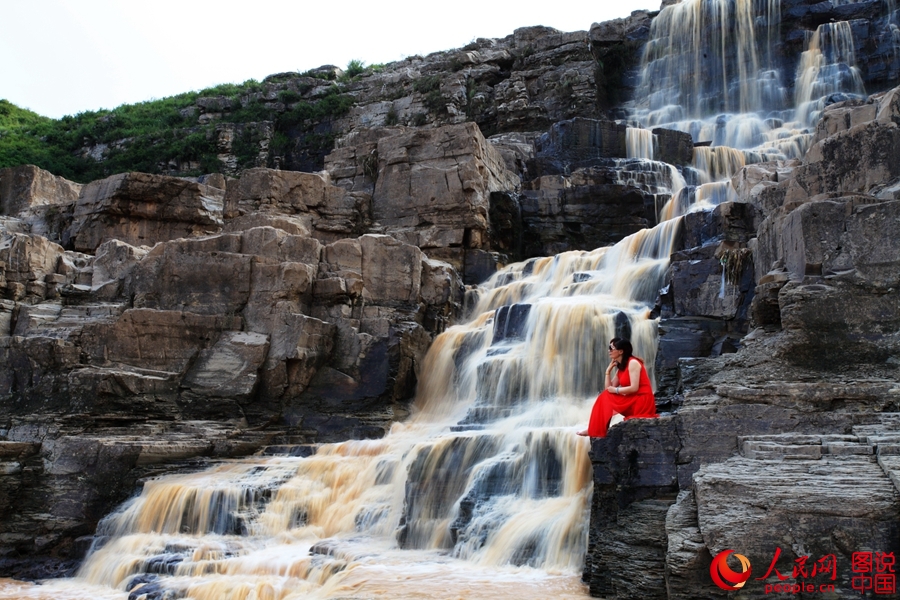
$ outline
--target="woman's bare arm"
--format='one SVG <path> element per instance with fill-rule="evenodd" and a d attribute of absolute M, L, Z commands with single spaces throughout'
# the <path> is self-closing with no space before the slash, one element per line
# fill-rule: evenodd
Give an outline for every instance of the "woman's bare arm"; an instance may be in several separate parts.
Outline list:
<path fill-rule="evenodd" d="M 634 359 L 629 361 L 628 370 L 631 384 L 628 386 L 623 386 L 619 388 L 619 394 L 633 394 L 639 389 L 640 379 L 641 365 L 639 361 Z"/>
<path fill-rule="evenodd" d="M 604 389 L 610 390 L 610 391 L 618 385 L 618 372 L 615 361 L 611 361 L 606 370 L 605 377 Z"/>

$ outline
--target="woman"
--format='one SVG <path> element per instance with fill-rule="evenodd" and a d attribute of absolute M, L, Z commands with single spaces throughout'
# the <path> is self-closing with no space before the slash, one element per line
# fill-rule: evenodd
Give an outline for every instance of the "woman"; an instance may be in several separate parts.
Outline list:
<path fill-rule="evenodd" d="M 605 388 L 598 397 L 593 408 L 588 429 L 577 433 L 578 435 L 594 437 L 605 437 L 611 418 L 617 414 L 627 419 L 634 418 L 649 418 L 657 416 L 654 397 L 650 381 L 643 363 L 639 358 L 632 356 L 633 349 L 630 341 L 614 337 L 609 344 L 610 363 L 606 370 L 605 379 Z"/>

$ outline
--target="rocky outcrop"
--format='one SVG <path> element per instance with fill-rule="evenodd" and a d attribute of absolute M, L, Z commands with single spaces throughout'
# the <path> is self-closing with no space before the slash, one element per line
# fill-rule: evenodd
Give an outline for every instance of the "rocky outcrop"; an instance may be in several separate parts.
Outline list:
<path fill-rule="evenodd" d="M 900 180 L 894 155 L 898 146 L 896 119 L 900 121 L 895 90 L 864 103 L 838 103 L 827 108 L 807 156 L 789 176 L 749 198 L 762 209 L 768 209 L 768 217 L 761 223 L 755 257 L 761 284 L 770 298 L 773 292 L 771 283 L 778 283 L 778 314 L 767 317 L 771 322 L 780 321 L 784 330 L 782 355 L 790 361 L 811 366 L 832 367 L 861 360 L 883 362 L 896 353 L 897 306 L 895 283 L 899 257 L 890 232 L 897 209 L 893 189 Z M 757 312 L 764 315 L 767 307 L 761 304 Z M 841 314 L 840 324 L 834 322 L 834 313 Z"/>
<path fill-rule="evenodd" d="M 60 177 L 32 165 L 24 165 L 0 170 L 0 215 L 15 216 L 15 224 L 9 222 L 2 227 L 10 231 L 16 230 L 22 233 L 35 233 L 57 243 L 64 243 L 64 233 L 72 219 L 75 205 L 83 186 Z"/>
<path fill-rule="evenodd" d="M 327 175 L 274 170 L 259 168 L 245 171 L 237 181 L 229 185 L 225 200 L 225 217 L 229 219 L 240 219 L 238 223 L 230 224 L 231 228 L 253 224 L 268 224 L 297 233 L 304 232 L 310 233 L 324 243 L 363 233 L 370 229 L 371 198 L 369 194 L 349 191 L 329 183 Z"/>
<path fill-rule="evenodd" d="M 246 423 L 221 421 L 216 423 L 195 421 L 171 422 L 152 422 L 124 411 L 86 430 L 88 415 L 78 414 L 49 423 L 40 417 L 25 417 L 11 420 L 4 416 L 0 446 L 0 509 L 2 534 L 0 572 L 14 573 L 21 578 L 34 579 L 72 575 L 92 541 L 97 521 L 115 505 L 124 501 L 141 485 L 143 479 L 165 472 L 198 469 L 215 457 L 241 456 L 256 451 L 277 438 L 278 431 L 261 432 L 247 431 Z"/>
<path fill-rule="evenodd" d="M 708 578 L 711 558 L 727 548 L 749 557 L 755 577 L 763 577 L 778 548 L 781 557 L 776 567 L 795 584 L 805 580 L 791 572 L 796 559 L 807 555 L 811 563 L 830 553 L 837 556 L 837 597 L 852 597 L 850 556 L 861 549 L 897 553 L 898 489 L 890 468 L 898 411 L 896 379 L 835 373 L 813 381 L 814 373 L 769 362 L 775 337 L 757 334 L 736 353 L 716 358 L 681 360 L 685 399 L 677 414 L 653 420 L 635 420 L 613 427 L 607 439 L 594 441 L 595 485 L 601 484 L 599 498 L 595 487 L 591 548 L 585 574 L 594 596 L 621 598 L 669 598 L 728 597 Z M 765 597 L 765 583 L 782 583 L 773 575 L 767 582 L 751 581 L 743 594 L 750 598 Z M 655 574 L 647 578 L 626 574 L 638 571 Z M 641 514 L 640 520 L 631 520 L 630 514 Z M 637 537 L 630 530 L 640 527 Z"/>
<path fill-rule="evenodd" d="M 400 124 L 411 125 L 439 124 L 473 121 L 486 133 L 541 130 L 557 121 L 577 115 L 597 116 L 595 78 L 595 61 L 590 51 L 589 34 L 585 31 L 565 33 L 546 27 L 525 27 L 502 39 L 479 39 L 461 49 L 435 53 L 424 57 L 414 56 L 390 65 L 383 71 L 361 79 L 349 86 L 357 104 L 341 124 L 344 132 L 363 126 Z"/>
<path fill-rule="evenodd" d="M 183 237 L 219 232 L 222 226 L 224 190 L 178 178 L 137 173 L 126 173 L 90 183 L 83 188 L 76 204 L 72 226 L 67 233 L 76 250 L 92 252 L 105 241 L 115 239 L 137 246 Z"/>
<path fill-rule="evenodd" d="M 750 328 L 750 307 L 755 295 L 754 262 L 750 247 L 760 220 L 760 212 L 751 204 L 740 202 L 725 202 L 708 213 L 697 212 L 684 215 L 679 245 L 673 250 L 664 288 L 660 292 L 657 308 L 660 317 L 658 350 L 656 358 L 657 394 L 662 397 L 674 397 L 678 387 L 678 362 L 682 358 L 715 356 L 736 351 Z"/>
<path fill-rule="evenodd" d="M 428 130 L 393 128 L 358 132 L 344 139 L 337 150 L 326 158 L 326 165 L 337 185 L 371 195 L 371 230 L 385 233 L 422 249 L 429 257 L 447 262 L 464 274 L 467 282 L 481 282 L 496 269 L 498 258 L 490 255 L 490 213 L 493 194 L 516 191 L 520 184 L 519 178 L 506 168 L 506 162 L 494 146 L 485 140 L 477 126 L 469 123 Z"/>
<path fill-rule="evenodd" d="M 3 393 L 10 414 L 83 411 L 102 415 L 125 409 L 154 418 L 245 418 L 261 423 L 288 410 L 308 414 L 318 413 L 322 406 L 304 406 L 302 396 L 321 368 L 337 365 L 345 388 L 355 390 L 357 405 L 336 403 L 329 411 L 358 416 L 370 413 L 390 420 L 390 406 L 410 399 L 416 369 L 431 337 L 453 314 L 460 299 L 460 283 L 451 267 L 426 259 L 420 250 L 386 236 L 365 236 L 324 246 L 314 239 L 264 227 L 237 233 L 159 243 L 148 253 L 119 242 L 104 243 L 96 258 L 89 257 L 77 285 L 58 272 L 66 256 L 61 248 L 33 236 L 10 236 L 1 260 L 6 263 L 7 289 L 25 294 L 9 308 L 3 358 L 14 368 L 4 373 Z M 48 300 L 47 284 L 17 282 L 27 276 L 59 281 L 62 291 Z M 360 379 L 364 374 L 382 383 Z"/>
<path fill-rule="evenodd" d="M 13 215 L 44 206 L 57 206 L 75 203 L 81 190 L 81 185 L 64 179 L 32 165 L 24 165 L 19 167 L 13 167 L 0 170 L 0 214 Z"/>
<path fill-rule="evenodd" d="M 598 62 L 595 77 L 598 92 L 597 97 L 598 104 L 605 109 L 614 110 L 618 104 L 631 99 L 638 83 L 636 69 L 639 63 L 642 44 L 649 39 L 651 21 L 658 13 L 639 10 L 634 12 L 628 17 L 593 24 L 590 29 L 592 52 Z M 666 5 L 664 0 L 662 7 Z"/>
<path fill-rule="evenodd" d="M 680 251 L 673 254 L 667 285 L 660 299 L 660 348 L 657 365 L 662 393 L 672 395 L 677 412 L 652 420 L 635 420 L 613 427 L 608 439 L 593 441 L 595 492 L 589 554 L 585 574 L 593 595 L 618 598 L 727 597 L 708 577 L 711 558 L 728 548 L 748 557 L 755 576 L 740 593 L 745 598 L 767 597 L 766 585 L 783 583 L 775 574 L 760 583 L 772 561 L 789 584 L 834 583 L 834 597 L 853 597 L 851 558 L 856 551 L 898 553 L 899 492 L 894 458 L 900 411 L 895 340 L 900 310 L 896 297 L 897 250 L 888 223 L 895 223 L 895 91 L 866 100 L 834 104 L 826 108 L 809 152 L 802 160 L 749 165 L 732 179 L 739 200 L 684 218 Z M 834 580 L 793 569 L 806 558 L 809 565 L 827 555 L 836 557 Z"/>

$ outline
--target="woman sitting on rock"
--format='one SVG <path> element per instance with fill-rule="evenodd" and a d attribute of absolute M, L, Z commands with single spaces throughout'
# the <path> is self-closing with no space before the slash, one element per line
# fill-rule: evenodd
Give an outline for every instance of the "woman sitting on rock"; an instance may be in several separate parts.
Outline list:
<path fill-rule="evenodd" d="M 578 435 L 594 437 L 606 437 L 607 430 L 614 415 L 625 419 L 638 418 L 651 418 L 657 416 L 654 397 L 650 381 L 642 360 L 632 355 L 634 349 L 628 340 L 613 337 L 609 345 L 609 354 L 611 361 L 605 372 L 605 388 L 596 399 L 587 430 L 578 432 Z"/>

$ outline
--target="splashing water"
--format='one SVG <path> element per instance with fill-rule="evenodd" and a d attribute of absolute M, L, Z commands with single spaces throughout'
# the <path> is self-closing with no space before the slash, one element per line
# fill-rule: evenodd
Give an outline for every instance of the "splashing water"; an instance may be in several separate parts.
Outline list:
<path fill-rule="evenodd" d="M 75 582 L 55 583 L 31 591 L 73 598 L 78 584 L 121 594 L 149 592 L 199 600 L 325 598 L 349 596 L 404 598 L 467 596 L 466 590 L 492 590 L 491 598 L 587 597 L 579 578 L 587 541 L 587 523 L 592 484 L 588 441 L 573 434 L 585 424 L 604 372 L 607 341 L 617 333 L 628 335 L 652 372 L 655 354 L 656 323 L 649 314 L 663 278 L 679 223 L 675 221 L 636 233 L 613 247 L 531 260 L 505 268 L 482 286 L 470 322 L 450 328 L 436 339 L 426 359 L 412 419 L 395 425 L 384 439 L 325 445 L 310 457 L 272 456 L 225 462 L 200 473 L 166 476 L 146 483 L 143 492 L 101 523 L 96 545 Z"/>
<path fill-rule="evenodd" d="M 640 158 L 650 160 L 654 160 L 654 155 L 656 143 L 656 136 L 650 131 L 645 129 L 628 127 L 626 130 L 626 158 Z"/>
<path fill-rule="evenodd" d="M 713 147 L 727 147 L 752 152 L 746 156 L 746 163 L 801 157 L 807 149 L 812 136 L 811 131 L 828 97 L 837 92 L 862 96 L 865 92 L 856 64 L 852 31 L 848 22 L 823 24 L 807 36 L 808 50 L 804 52 L 794 80 L 795 97 L 793 103 L 777 61 L 776 48 L 781 35 L 781 0 L 687 0 L 664 8 L 651 25 L 651 40 L 644 49 L 634 119 L 648 127 L 661 127 L 680 130 L 691 134 L 695 142 L 709 143 Z M 709 171 L 706 182 L 723 180 L 725 173 Z M 703 157 L 695 158 L 695 166 L 702 170 Z"/>
<path fill-rule="evenodd" d="M 808 126 L 814 125 L 818 119 L 827 97 L 837 92 L 848 92 L 859 96 L 865 93 L 861 75 L 856 63 L 852 30 L 848 21 L 821 24 L 809 39 L 808 50 L 802 54 L 796 83 L 796 111 L 798 120 Z"/>

